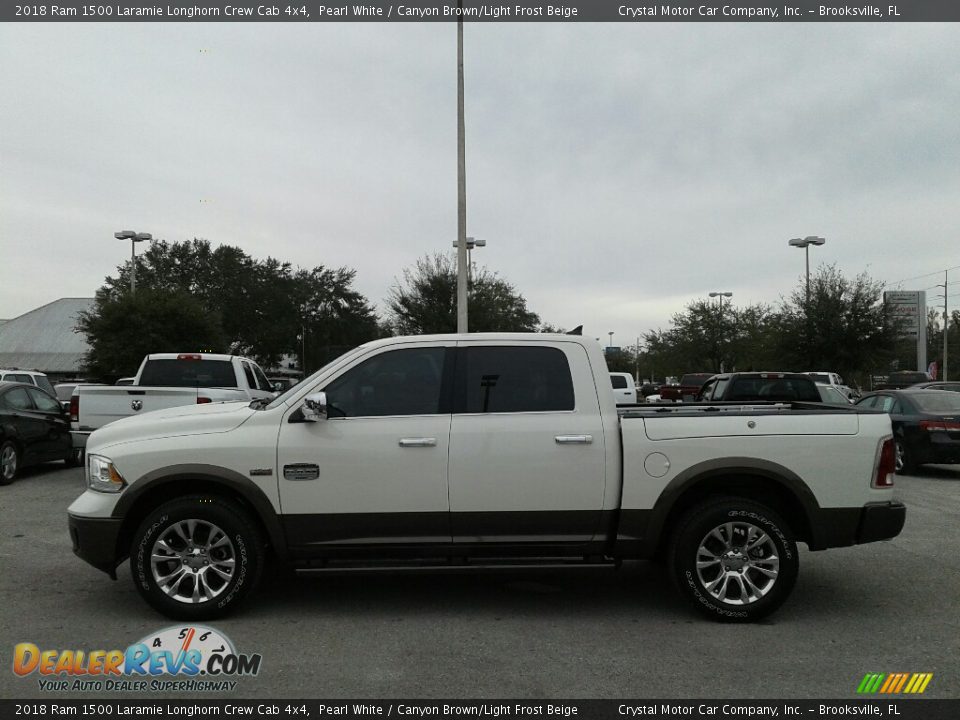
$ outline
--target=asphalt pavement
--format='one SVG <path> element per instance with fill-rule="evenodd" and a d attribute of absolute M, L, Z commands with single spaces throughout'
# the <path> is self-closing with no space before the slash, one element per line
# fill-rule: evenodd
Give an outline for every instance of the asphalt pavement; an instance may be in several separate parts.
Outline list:
<path fill-rule="evenodd" d="M 631 563 L 617 571 L 606 569 L 425 573 L 361 573 L 289 577 L 274 573 L 234 617 L 209 624 L 232 639 L 239 652 L 262 654 L 260 675 L 241 679 L 230 696 L 250 698 L 758 698 L 852 698 L 865 672 L 933 672 L 925 698 L 960 698 L 960 466 L 929 466 L 915 477 L 897 477 L 898 494 L 908 509 L 905 530 L 892 541 L 814 553 L 802 550 L 799 580 L 789 601 L 769 619 L 756 625 L 722 625 L 701 618 L 679 598 L 658 565 Z M 27 470 L 15 484 L 0 488 L 0 657 L 0 698 L 84 698 L 82 692 L 40 692 L 36 674 L 21 678 L 11 672 L 14 645 L 29 641 L 42 649 L 121 649 L 173 623 L 149 608 L 134 591 L 127 564 L 122 565 L 117 583 L 72 555 L 65 509 L 82 490 L 82 471 L 57 464 Z M 131 694 L 96 692 L 91 697 L 132 698 Z"/>

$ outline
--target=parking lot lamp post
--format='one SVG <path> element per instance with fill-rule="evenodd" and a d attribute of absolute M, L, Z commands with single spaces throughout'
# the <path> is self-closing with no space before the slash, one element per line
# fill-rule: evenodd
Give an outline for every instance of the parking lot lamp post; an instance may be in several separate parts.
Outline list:
<path fill-rule="evenodd" d="M 805 249 L 806 261 L 806 299 L 807 311 L 809 314 L 810 284 L 809 249 L 810 244 L 819 246 L 825 244 L 825 238 L 816 236 L 808 236 L 804 238 L 795 238 L 788 241 L 788 245 Z"/>
<path fill-rule="evenodd" d="M 722 353 L 719 352 L 721 345 L 720 337 L 722 332 L 723 312 L 723 297 L 731 298 L 734 293 L 727 291 L 718 291 L 716 292 L 710 292 L 708 297 L 716 297 L 719 299 L 718 324 L 718 355 Z M 721 356 L 720 361 L 720 372 L 724 372 L 724 364 Z"/>
<path fill-rule="evenodd" d="M 131 295 L 135 294 L 136 280 L 135 243 L 139 242 L 152 240 L 152 235 L 149 233 L 140 233 L 133 231 L 128 230 L 115 232 L 114 237 L 121 240 L 131 239 L 131 280 L 130 285 Z"/>
<path fill-rule="evenodd" d="M 608 333 L 609 337 L 608 348 L 611 348 L 610 352 L 612 352 L 614 331 L 609 331 Z"/>

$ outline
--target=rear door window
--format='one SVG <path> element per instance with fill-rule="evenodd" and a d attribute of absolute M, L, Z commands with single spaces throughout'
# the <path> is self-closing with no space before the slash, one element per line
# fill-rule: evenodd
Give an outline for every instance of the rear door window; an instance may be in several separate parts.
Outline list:
<path fill-rule="evenodd" d="M 533 347 L 491 346 L 487 347 L 466 347 L 462 353 L 463 369 L 458 368 L 459 377 L 457 385 L 462 394 L 457 406 L 463 413 L 553 412 L 574 410 L 575 405 L 573 383 L 568 361 L 563 351 L 557 348 Z"/>
<path fill-rule="evenodd" d="M 17 387 L 5 394 L 6 406 L 13 410 L 30 411 L 35 409 L 26 388 Z"/>
<path fill-rule="evenodd" d="M 626 379 L 622 376 L 615 375 L 611 375 L 611 379 L 612 385 L 614 389 L 627 389 L 627 383 Z"/>

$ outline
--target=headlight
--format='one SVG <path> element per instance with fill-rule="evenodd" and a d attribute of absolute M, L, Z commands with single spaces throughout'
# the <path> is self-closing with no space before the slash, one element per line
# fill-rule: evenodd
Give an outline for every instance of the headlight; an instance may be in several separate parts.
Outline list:
<path fill-rule="evenodd" d="M 90 489 L 95 491 L 113 493 L 120 492 L 126 485 L 125 481 L 108 458 L 93 454 L 95 455 L 87 455 L 87 484 Z"/>

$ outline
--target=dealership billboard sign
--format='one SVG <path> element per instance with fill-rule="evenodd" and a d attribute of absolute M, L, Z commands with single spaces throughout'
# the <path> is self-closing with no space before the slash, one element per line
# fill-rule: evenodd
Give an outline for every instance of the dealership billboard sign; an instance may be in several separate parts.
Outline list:
<path fill-rule="evenodd" d="M 897 323 L 898 329 L 902 337 L 915 340 L 917 347 L 917 370 L 923 371 L 927 369 L 926 350 L 927 332 L 925 291 L 886 291 L 883 296 L 885 306 L 889 317 Z"/>
<path fill-rule="evenodd" d="M 917 338 L 925 328 L 926 318 L 925 306 L 925 291 L 889 291 L 884 293 L 884 300 L 889 316 L 897 321 L 902 337 Z"/>

